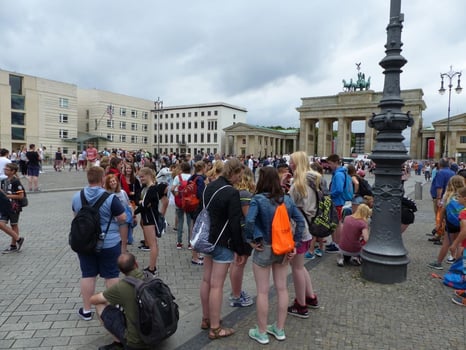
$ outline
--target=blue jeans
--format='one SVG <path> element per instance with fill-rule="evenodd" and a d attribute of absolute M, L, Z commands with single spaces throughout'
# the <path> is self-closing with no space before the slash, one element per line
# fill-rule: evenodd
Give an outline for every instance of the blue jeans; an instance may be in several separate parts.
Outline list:
<path fill-rule="evenodd" d="M 176 208 L 176 214 L 178 219 L 177 234 L 177 243 L 182 243 L 183 229 L 184 223 L 182 218 L 186 217 L 186 223 L 188 227 L 188 236 L 187 234 L 188 240 L 188 245 L 189 243 L 190 235 L 191 221 L 191 217 L 189 213 L 185 213 L 183 209 Z"/>

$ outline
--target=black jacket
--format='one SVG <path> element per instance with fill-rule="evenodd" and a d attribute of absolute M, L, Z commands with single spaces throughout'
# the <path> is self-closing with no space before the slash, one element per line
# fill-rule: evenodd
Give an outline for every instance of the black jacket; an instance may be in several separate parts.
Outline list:
<path fill-rule="evenodd" d="M 217 193 L 210 204 L 208 209 L 211 222 L 210 235 L 209 240 L 212 244 L 216 241 L 221 231 L 227 220 L 229 221 L 218 243 L 221 246 L 229 248 L 239 255 L 247 255 L 244 244 L 241 228 L 241 223 L 242 213 L 239 193 L 225 177 L 221 176 L 218 179 L 208 184 L 205 189 L 204 198 L 202 198 L 200 207 L 203 208 L 203 199 L 205 199 L 206 205 L 216 191 L 223 186 L 230 185 Z"/>

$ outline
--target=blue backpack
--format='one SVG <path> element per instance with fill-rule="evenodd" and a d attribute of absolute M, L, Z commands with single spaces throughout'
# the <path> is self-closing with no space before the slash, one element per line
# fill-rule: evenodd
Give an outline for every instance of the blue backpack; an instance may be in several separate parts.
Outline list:
<path fill-rule="evenodd" d="M 446 215 L 446 219 L 449 224 L 455 227 L 460 227 L 459 213 L 464 209 L 464 206 L 459 203 L 456 198 L 452 198 L 448 203 L 445 208 Z"/>
<path fill-rule="evenodd" d="M 348 175 L 346 171 L 345 170 L 344 176 L 345 174 L 345 181 L 343 189 L 343 199 L 346 201 L 352 201 L 354 194 L 354 190 L 352 181 L 351 176 Z"/>

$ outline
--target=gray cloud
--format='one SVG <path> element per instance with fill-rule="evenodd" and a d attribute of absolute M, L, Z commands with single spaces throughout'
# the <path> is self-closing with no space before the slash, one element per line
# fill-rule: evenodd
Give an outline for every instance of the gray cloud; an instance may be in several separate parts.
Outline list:
<path fill-rule="evenodd" d="M 0 14 L 0 41 L 5 52 L 0 59 L 0 68 L 76 84 L 81 87 L 102 89 L 149 99 L 162 98 L 167 105 L 223 101 L 248 108 L 248 122 L 261 125 L 281 124 L 285 126 L 298 126 L 299 116 L 295 109 L 301 102 L 300 97 L 333 94 L 342 91 L 341 80 L 356 77 L 355 62 L 362 62 L 362 69 L 371 79 L 373 89 L 379 91 L 383 89 L 383 76 L 379 61 L 385 56 L 384 49 L 389 13 L 388 1 L 319 1 L 292 0 L 285 2 L 259 0 L 223 2 L 207 1 L 156 1 L 144 0 L 133 2 L 114 0 L 67 2 L 56 0 L 3 2 Z M 439 72 L 447 72 L 451 63 L 456 69 L 466 69 L 466 41 L 462 32 L 463 15 L 466 11 L 466 3 L 461 0 L 413 0 L 401 3 L 405 19 L 402 36 L 404 57 L 408 60 L 401 78 L 402 89 L 423 88 L 428 109 L 424 113 L 425 124 L 446 117 L 447 97 L 438 95 Z M 452 98 L 452 114 L 463 113 L 466 107 L 466 93 Z"/>

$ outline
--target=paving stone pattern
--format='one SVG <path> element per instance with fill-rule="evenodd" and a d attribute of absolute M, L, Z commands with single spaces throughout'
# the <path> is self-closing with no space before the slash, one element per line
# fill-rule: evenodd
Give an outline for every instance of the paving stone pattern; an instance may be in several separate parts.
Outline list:
<path fill-rule="evenodd" d="M 438 279 L 430 278 L 431 271 L 426 264 L 435 258 L 439 248 L 428 242 L 426 234 L 433 229 L 432 207 L 428 190 L 430 183 L 422 187 L 424 200 L 417 201 L 419 210 L 414 224 L 404 233 L 404 243 L 409 253 L 408 280 L 403 283 L 388 285 L 378 284 L 362 280 L 359 267 L 337 267 L 335 255 L 328 254 L 307 263 L 321 306 L 320 310 L 310 310 L 310 318 L 305 320 L 289 316 L 286 325 L 286 342 L 278 342 L 272 337 L 268 349 L 465 349 L 466 309 L 451 303 L 453 290 L 442 285 Z M 71 218 L 71 198 L 75 190 L 86 184 L 85 173 L 67 172 L 57 173 L 48 169 L 40 178 L 42 192 L 29 194 L 29 205 L 21 215 L 20 232 L 26 239 L 23 250 L 19 253 L 0 255 L 0 349 L 94 349 L 112 341 L 97 319 L 87 322 L 80 319 L 76 313 L 81 304 L 79 283 L 80 275 L 78 260 L 66 242 Z M 222 319 L 225 325 L 233 327 L 238 331 L 234 336 L 211 342 L 199 327 L 202 315 L 199 296 L 199 287 L 202 276 L 202 267 L 190 265 L 191 254 L 187 249 L 175 250 L 176 233 L 171 229 L 160 241 L 160 256 L 158 264 L 160 275 L 171 288 L 180 307 L 179 330 L 156 349 L 257 349 L 261 346 L 248 338 L 247 330 L 255 325 L 255 306 L 239 309 L 228 307 L 229 281 L 225 282 L 225 294 Z M 244 287 L 250 294 L 255 295 L 254 281 L 249 261 L 245 276 Z M 139 251 L 136 245 L 129 247 L 144 267 L 148 261 L 148 253 Z M 275 318 L 275 291 L 271 288 L 269 321 Z M 414 192 L 414 183 L 424 179 L 413 176 L 407 183 L 407 193 Z M 3 234 L 0 238 L 0 248 L 7 248 L 10 238 Z M 171 207 L 167 216 L 169 224 L 173 225 L 174 211 Z M 136 243 L 142 238 L 142 230 L 136 228 Z M 290 302 L 295 297 L 291 282 L 289 292 Z M 103 282 L 99 280 L 97 290 L 104 290 Z"/>

